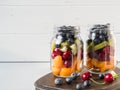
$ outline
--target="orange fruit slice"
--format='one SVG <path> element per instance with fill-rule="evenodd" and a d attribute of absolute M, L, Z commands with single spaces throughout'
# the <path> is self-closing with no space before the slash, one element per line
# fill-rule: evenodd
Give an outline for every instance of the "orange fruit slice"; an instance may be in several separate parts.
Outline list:
<path fill-rule="evenodd" d="M 52 73 L 57 76 L 60 74 L 61 68 L 58 68 L 54 66 L 52 66 Z"/>
<path fill-rule="evenodd" d="M 62 68 L 60 74 L 60 76 L 70 76 L 71 74 L 71 68 Z"/>
<path fill-rule="evenodd" d="M 86 67 L 89 69 L 91 69 L 93 66 L 91 62 L 92 62 L 92 59 L 88 57 L 87 58 Z"/>
<path fill-rule="evenodd" d="M 113 70 L 114 68 L 114 60 L 109 60 L 111 61 L 104 61 L 100 63 L 100 70 L 101 72 L 105 72 L 107 70 Z"/>
<path fill-rule="evenodd" d="M 53 59 L 53 66 L 57 67 L 58 68 L 62 68 L 63 64 L 63 61 L 61 56 L 59 55 L 57 56 Z"/>

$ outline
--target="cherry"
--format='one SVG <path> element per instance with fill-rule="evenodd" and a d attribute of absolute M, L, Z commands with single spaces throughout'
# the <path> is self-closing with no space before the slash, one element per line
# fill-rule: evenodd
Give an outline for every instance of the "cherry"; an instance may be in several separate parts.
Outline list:
<path fill-rule="evenodd" d="M 111 73 L 109 73 L 105 75 L 104 80 L 104 81 L 109 83 L 113 82 L 113 77 Z"/>
<path fill-rule="evenodd" d="M 103 50 L 103 51 L 105 54 L 109 54 L 113 56 L 114 56 L 114 48 L 110 46 L 106 46 Z"/>
<path fill-rule="evenodd" d="M 105 57 L 104 53 L 99 53 L 99 55 L 98 56 L 100 61 L 104 60 L 105 58 Z"/>
<path fill-rule="evenodd" d="M 81 78 L 82 78 L 83 81 L 87 80 L 92 77 L 92 74 L 90 72 L 86 72 L 84 73 L 83 73 Z"/>
<path fill-rule="evenodd" d="M 52 53 L 52 55 L 51 55 L 53 59 L 58 55 L 56 53 Z"/>
<path fill-rule="evenodd" d="M 64 67 L 68 67 L 67 68 L 71 66 L 71 61 L 69 60 L 65 60 L 64 65 L 66 66 Z"/>
<path fill-rule="evenodd" d="M 71 60 L 72 56 L 71 57 L 71 52 L 69 51 L 67 51 L 63 53 L 62 58 L 65 60 Z"/>
<path fill-rule="evenodd" d="M 62 53 L 59 48 L 55 48 L 53 52 L 54 53 L 56 53 L 58 55 L 62 55 Z"/>

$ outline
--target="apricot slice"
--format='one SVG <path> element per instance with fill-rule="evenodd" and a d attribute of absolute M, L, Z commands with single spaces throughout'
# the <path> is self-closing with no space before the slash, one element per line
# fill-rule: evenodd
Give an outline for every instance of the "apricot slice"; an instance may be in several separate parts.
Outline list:
<path fill-rule="evenodd" d="M 52 66 L 52 73 L 57 76 L 60 74 L 61 68 L 58 68 L 54 66 Z"/>
<path fill-rule="evenodd" d="M 95 67 L 102 67 L 98 64 L 100 64 L 98 60 L 94 59 L 92 59 L 91 64 Z"/>
<path fill-rule="evenodd" d="M 60 76 L 70 76 L 71 74 L 71 68 L 62 68 L 60 74 Z"/>
<path fill-rule="evenodd" d="M 53 59 L 53 66 L 54 66 L 58 68 L 62 68 L 63 66 L 63 61 L 61 56 L 59 55 L 57 56 Z"/>
<path fill-rule="evenodd" d="M 109 60 L 111 61 L 104 61 L 100 63 L 100 71 L 103 72 L 107 70 L 113 70 L 114 68 L 114 60 Z"/>
<path fill-rule="evenodd" d="M 87 58 L 86 67 L 89 69 L 91 69 L 93 66 L 91 62 L 92 62 L 92 59 L 88 57 Z"/>

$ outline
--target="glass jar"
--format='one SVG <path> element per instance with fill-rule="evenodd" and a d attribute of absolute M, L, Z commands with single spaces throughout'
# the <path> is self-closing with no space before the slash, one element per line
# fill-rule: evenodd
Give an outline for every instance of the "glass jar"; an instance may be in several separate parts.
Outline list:
<path fill-rule="evenodd" d="M 85 65 L 90 72 L 95 73 L 104 73 L 110 70 L 113 70 L 115 66 L 115 40 L 111 30 L 110 29 L 110 24 L 102 25 L 104 24 L 97 24 L 93 26 L 89 31 L 88 38 L 86 44 L 87 44 L 86 47 L 86 61 Z"/>
<path fill-rule="evenodd" d="M 62 27 L 57 27 L 54 33 L 51 43 L 51 68 L 52 72 L 55 76 L 62 77 L 69 77 L 72 73 L 77 72 L 81 72 L 83 65 L 82 67 L 83 63 L 83 42 L 80 37 L 80 35 L 79 28 L 74 26 L 60 26 Z"/>

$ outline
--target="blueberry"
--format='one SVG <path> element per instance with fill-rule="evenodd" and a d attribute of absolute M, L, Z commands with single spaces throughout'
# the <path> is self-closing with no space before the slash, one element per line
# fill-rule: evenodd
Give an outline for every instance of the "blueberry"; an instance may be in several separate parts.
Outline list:
<path fill-rule="evenodd" d="M 105 39 L 107 42 L 109 37 L 106 35 L 105 36 Z"/>
<path fill-rule="evenodd" d="M 102 34 L 103 35 L 99 35 L 99 39 L 102 41 L 106 40 L 105 39 L 104 35 Z"/>
<path fill-rule="evenodd" d="M 56 34 L 56 39 L 63 42 L 64 41 L 66 40 L 66 37 L 61 34 L 57 35 Z"/>
<path fill-rule="evenodd" d="M 74 39 L 70 38 L 69 37 L 68 41 L 71 45 L 72 44 L 74 43 Z"/>
<path fill-rule="evenodd" d="M 56 48 L 60 48 L 61 46 L 61 44 L 56 44 L 55 46 Z"/>
<path fill-rule="evenodd" d="M 101 41 L 101 40 L 96 38 L 94 40 L 94 44 L 96 45 L 102 42 Z"/>
<path fill-rule="evenodd" d="M 67 84 L 71 84 L 72 83 L 72 79 L 73 78 L 69 77 L 65 79 Z"/>
<path fill-rule="evenodd" d="M 99 78 L 101 79 L 104 79 L 104 74 L 99 74 Z"/>
<path fill-rule="evenodd" d="M 89 80 L 85 80 L 83 83 L 84 88 L 85 87 L 89 87 L 91 85 L 91 81 Z"/>
<path fill-rule="evenodd" d="M 95 33 L 92 33 L 91 39 L 94 40 L 96 35 Z"/>
<path fill-rule="evenodd" d="M 62 83 L 62 78 L 56 78 L 54 82 L 55 82 L 56 85 L 61 85 Z"/>
<path fill-rule="evenodd" d="M 82 83 L 78 83 L 77 85 L 76 83 L 76 90 L 82 90 Z"/>
<path fill-rule="evenodd" d="M 74 35 L 72 33 L 68 33 L 66 34 L 67 38 L 71 38 L 74 39 Z"/>
<path fill-rule="evenodd" d="M 87 42 L 88 46 L 92 41 L 91 39 L 88 39 Z"/>
<path fill-rule="evenodd" d="M 99 36 L 99 32 L 98 34 L 97 32 L 95 38 L 99 38 L 100 34 Z"/>
<path fill-rule="evenodd" d="M 74 80 L 78 77 L 77 74 L 78 73 L 72 73 L 71 76 L 72 79 Z"/>
<path fill-rule="evenodd" d="M 56 38 L 56 39 L 61 40 L 63 39 L 62 35 L 58 35 L 57 33 Z"/>
<path fill-rule="evenodd" d="M 62 40 L 56 39 L 55 45 L 56 44 L 58 45 L 62 43 Z"/>

